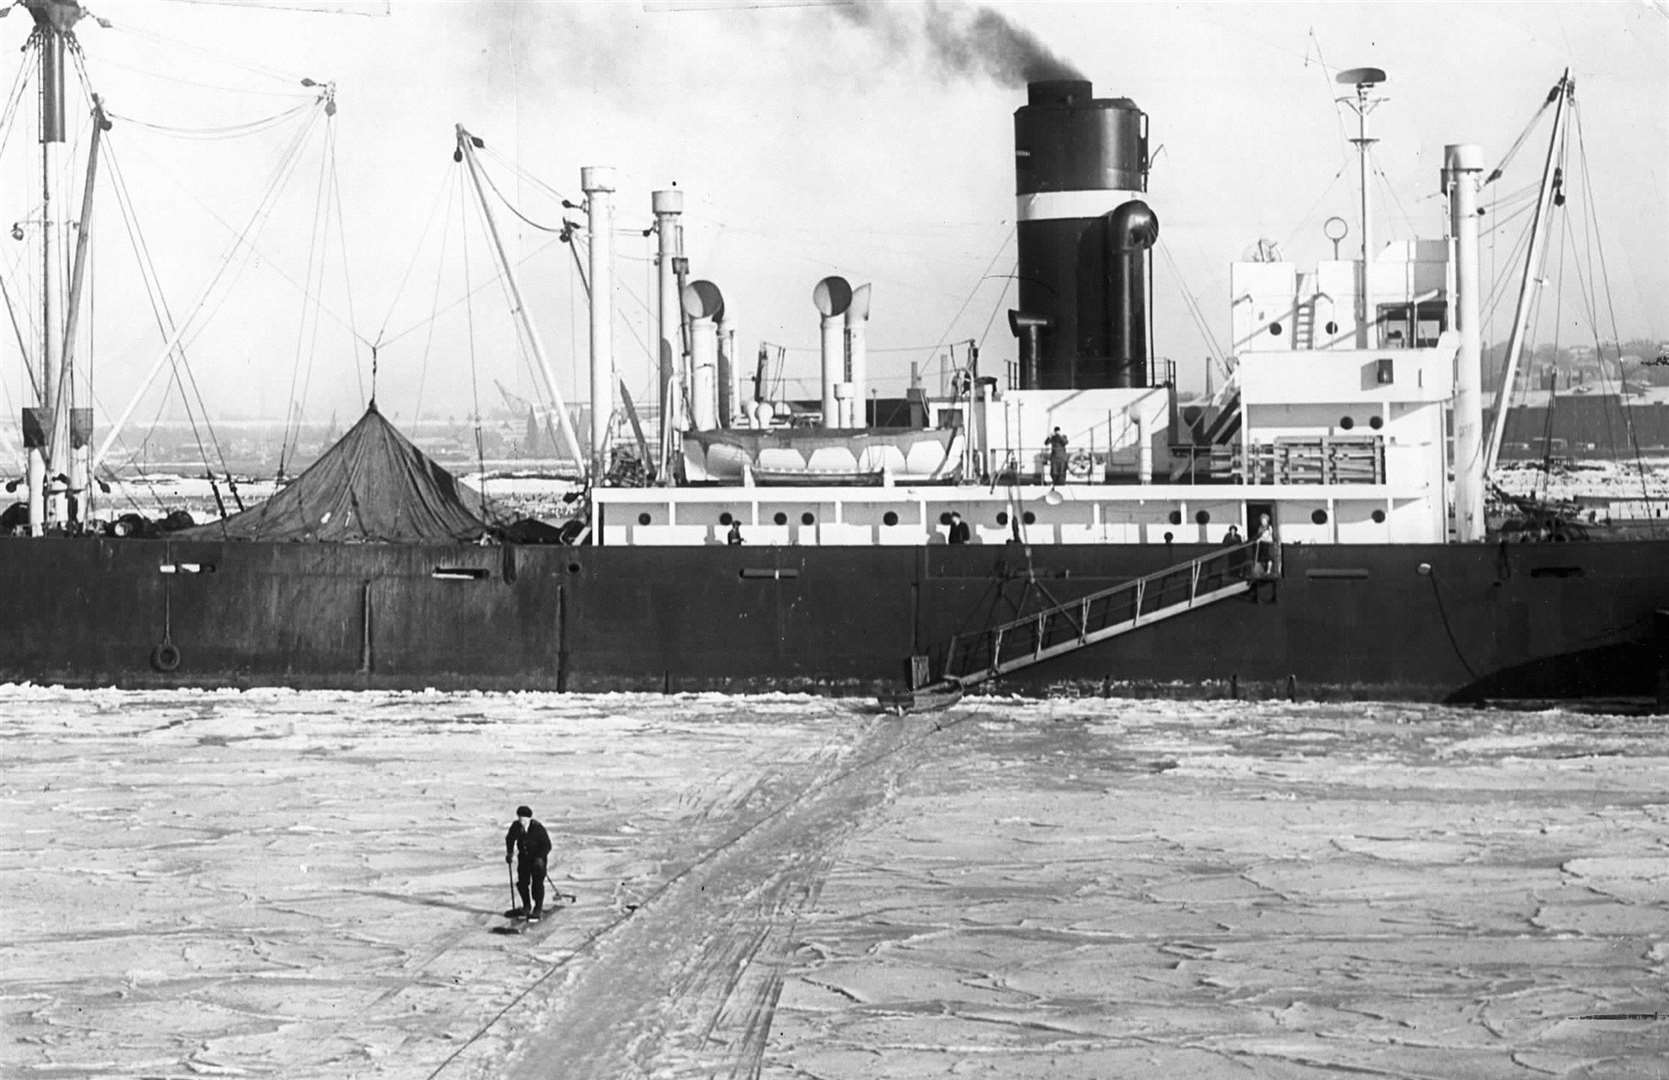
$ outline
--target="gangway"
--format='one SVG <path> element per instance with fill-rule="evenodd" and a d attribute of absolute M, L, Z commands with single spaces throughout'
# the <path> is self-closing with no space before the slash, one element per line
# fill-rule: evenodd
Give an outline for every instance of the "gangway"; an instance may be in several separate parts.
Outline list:
<path fill-rule="evenodd" d="M 1253 563 L 1253 543 L 1232 546 L 1004 623 L 953 636 L 947 647 L 939 686 L 965 688 L 1250 591 L 1256 584 L 1279 577 L 1279 555 L 1270 569 L 1261 569 Z"/>

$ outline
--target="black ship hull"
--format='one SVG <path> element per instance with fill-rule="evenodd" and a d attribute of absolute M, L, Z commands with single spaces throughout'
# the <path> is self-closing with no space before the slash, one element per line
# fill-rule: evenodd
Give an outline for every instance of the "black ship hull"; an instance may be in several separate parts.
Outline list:
<path fill-rule="evenodd" d="M 8 627 L 0 651 L 0 679 L 74 685 L 529 690 L 810 691 L 867 695 L 905 681 L 912 656 L 926 656 L 935 672 L 950 639 L 1210 552 L 1188 545 L 988 545 L 862 548 L 482 546 L 10 538 L 0 541 L 0 589 Z M 1661 541 L 1540 544 L 1286 546 L 1279 581 L 1121 636 L 1004 677 L 1001 688 L 1182 696 L 1238 694 L 1419 700 L 1654 696 L 1666 661 L 1658 611 L 1669 607 Z"/>

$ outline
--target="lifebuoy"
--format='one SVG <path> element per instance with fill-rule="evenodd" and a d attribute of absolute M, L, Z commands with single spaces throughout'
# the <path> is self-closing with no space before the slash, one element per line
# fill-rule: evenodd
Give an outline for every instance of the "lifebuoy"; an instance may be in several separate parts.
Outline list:
<path fill-rule="evenodd" d="M 175 671 L 181 663 L 181 654 L 178 646 L 170 641 L 164 641 L 153 648 L 150 658 L 151 664 L 156 671 L 167 673 Z"/>
<path fill-rule="evenodd" d="M 1068 463 L 1068 472 L 1073 476 L 1086 477 L 1090 474 L 1093 462 L 1091 454 L 1081 450 L 1073 453 L 1070 457 Z"/>

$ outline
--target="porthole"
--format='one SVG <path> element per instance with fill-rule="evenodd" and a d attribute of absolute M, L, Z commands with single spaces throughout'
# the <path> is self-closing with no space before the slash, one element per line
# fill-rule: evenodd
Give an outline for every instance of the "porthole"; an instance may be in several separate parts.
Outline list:
<path fill-rule="evenodd" d="M 773 519 L 775 525 L 780 526 L 785 526 L 788 522 L 788 515 L 784 512 L 779 511 L 774 514 Z"/>
<path fill-rule="evenodd" d="M 1200 510 L 1195 513 L 1194 518 L 1197 524 L 1203 526 L 1208 524 L 1211 519 L 1210 513 L 1205 510 Z"/>
<path fill-rule="evenodd" d="M 1369 418 L 1369 425 L 1371 429 L 1378 430 L 1384 426 L 1384 419 L 1380 416 L 1376 415 Z"/>
<path fill-rule="evenodd" d="M 1354 428 L 1355 424 L 1353 417 L 1349 416 L 1344 416 L 1339 422 L 1339 427 L 1344 430 L 1350 430 Z"/>
<path fill-rule="evenodd" d="M 940 524 L 948 526 L 951 521 L 951 517 L 950 512 L 946 511 L 941 513 L 938 520 Z"/>
<path fill-rule="evenodd" d="M 999 512 L 996 517 L 996 524 L 999 526 L 1004 526 L 1008 525 L 1010 520 L 1009 515 L 1006 511 L 1002 512 Z"/>
<path fill-rule="evenodd" d="M 1022 520 L 1024 524 L 1029 525 L 1036 523 L 1036 517 L 1034 512 L 1028 510 L 1023 513 Z"/>
<path fill-rule="evenodd" d="M 1330 336 L 1338 333 L 1339 329 L 1339 325 L 1336 321 L 1330 320 L 1324 324 L 1324 331 Z"/>
<path fill-rule="evenodd" d="M 1382 509 L 1376 509 L 1372 511 L 1371 518 L 1376 524 L 1382 524 L 1386 519 L 1386 512 Z"/>
<path fill-rule="evenodd" d="M 897 525 L 899 519 L 897 513 L 893 511 L 887 511 L 883 516 L 883 524 L 887 526 L 893 526 Z"/>
<path fill-rule="evenodd" d="M 567 568 L 569 573 L 576 574 L 581 571 L 581 565 L 576 562 L 569 563 Z"/>
<path fill-rule="evenodd" d="M 637 523 L 641 526 L 649 526 L 652 522 L 652 518 L 650 514 L 646 512 L 638 514 Z"/>
<path fill-rule="evenodd" d="M 1280 336 L 1283 332 L 1282 323 L 1278 322 L 1271 322 L 1268 327 L 1268 332 L 1273 336 Z"/>
<path fill-rule="evenodd" d="M 1182 516 L 1180 510 L 1173 510 L 1169 512 L 1168 519 L 1171 525 L 1180 525 L 1182 521 Z"/>
<path fill-rule="evenodd" d="M 720 525 L 725 526 L 730 526 L 733 522 L 733 516 L 728 512 L 722 512 L 720 515 L 718 520 Z"/>
<path fill-rule="evenodd" d="M 805 526 L 810 526 L 814 524 L 816 519 L 814 514 L 810 512 L 804 512 L 801 516 L 801 524 Z"/>
<path fill-rule="evenodd" d="M 1322 525 L 1326 523 L 1328 519 L 1327 511 L 1321 509 L 1317 509 L 1312 512 L 1311 517 L 1312 522 L 1317 525 Z"/>

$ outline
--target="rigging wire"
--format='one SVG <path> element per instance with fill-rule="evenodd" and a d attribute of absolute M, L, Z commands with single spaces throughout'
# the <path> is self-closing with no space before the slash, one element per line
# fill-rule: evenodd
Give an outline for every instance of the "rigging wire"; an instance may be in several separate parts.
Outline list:
<path fill-rule="evenodd" d="M 444 306 L 435 310 L 428 316 L 412 323 L 391 336 L 379 338 L 377 344 L 381 347 L 386 347 L 419 330 L 428 326 L 442 315 L 465 303 L 475 294 L 496 284 L 500 275 L 495 272 L 494 276 L 471 288 Z M 552 246 L 562 241 L 558 238 L 553 237 L 523 256 L 515 265 L 520 266 L 525 265 L 546 251 Z"/>
<path fill-rule="evenodd" d="M 1562 81 L 1550 92 L 1541 105 L 1521 130 L 1519 135 L 1509 147 L 1498 164 L 1487 176 L 1483 183 L 1485 187 L 1501 177 L 1510 163 L 1520 150 L 1540 119 L 1555 102 L 1563 86 Z"/>
<path fill-rule="evenodd" d="M 422 405 L 438 315 L 425 321 L 426 333 L 420 362 L 414 417 L 421 419 Z M 438 311 L 448 243 L 451 238 L 451 228 L 443 228 L 441 232 L 434 287 L 431 298 L 431 311 Z M 461 173 L 450 169 L 446 174 L 447 183 L 443 186 L 443 192 L 447 197 L 447 204 L 444 211 L 446 222 L 450 221 L 453 200 L 461 198 Z M 469 277 L 466 272 L 466 291 Z"/>
<path fill-rule="evenodd" d="M 938 340 L 927 355 L 926 360 L 930 362 L 946 344 L 954 332 L 956 323 L 971 304 L 984 282 L 991 276 L 991 272 L 1001 257 L 1010 250 L 1010 244 L 1017 230 L 1017 223 L 1010 225 L 996 251 L 986 265 L 980 276 L 975 281 L 961 305 L 947 323 Z M 1003 291 L 1006 295 L 1007 287 L 1006 282 Z"/>
<path fill-rule="evenodd" d="M 526 224 L 533 228 L 545 232 L 552 233 L 563 232 L 563 226 L 553 227 L 541 224 L 533 220 L 526 215 L 503 194 L 489 172 L 481 168 L 477 173 L 484 178 L 488 186 L 508 210 Z"/>
<path fill-rule="evenodd" d="M 323 255 L 319 252 L 322 242 L 320 225 L 325 213 L 327 155 L 321 155 L 315 189 L 313 221 L 309 230 L 305 280 L 291 372 L 290 388 L 286 400 L 286 423 L 285 440 L 281 445 L 278 475 L 284 476 L 289 450 L 289 424 L 293 417 L 298 439 L 301 421 L 310 387 L 317 350 L 318 319 L 317 304 L 311 302 L 316 271 L 322 279 Z M 334 137 L 334 125 L 328 125 L 326 137 L 327 142 Z M 301 384 L 299 400 L 296 392 L 298 378 Z M 302 374 L 304 351 L 306 356 L 305 375 Z"/>
<path fill-rule="evenodd" d="M 113 140 L 106 139 L 101 144 L 123 222 L 136 257 L 158 329 L 166 342 L 181 325 L 189 325 L 190 317 L 185 324 L 177 323 L 156 275 L 148 244 L 138 223 L 138 219 Z M 193 439 L 205 461 L 207 457 L 192 400 L 180 378 L 179 366 L 190 368 L 185 356 L 186 343 L 182 334 L 169 353 L 174 359 L 170 364 L 170 381 L 178 387 Z M 159 397 L 158 414 L 151 424 L 153 432 L 168 399 L 165 394 Z M 86 74 L 78 62 L 77 66 L 86 87 Z M 141 445 L 148 442 L 149 434 Z"/>
<path fill-rule="evenodd" d="M 4 151 L 15 125 L 16 114 L 29 82 L 28 74 L 38 67 L 38 59 L 33 55 L 38 49 L 37 40 L 32 34 L 24 46 L 25 58 L 20 65 L 0 119 L 0 154 Z"/>
<path fill-rule="evenodd" d="M 1179 283 L 1185 306 L 1191 318 L 1206 344 L 1212 358 L 1220 363 L 1226 363 L 1226 357 L 1209 324 L 1202 307 L 1197 298 L 1182 276 L 1180 268 L 1173 257 L 1165 240 L 1161 236 L 1156 244 L 1172 274 Z"/>
<path fill-rule="evenodd" d="M 434 198 L 425 217 L 425 223 L 395 291 L 395 295 L 372 343 L 373 348 L 387 343 L 387 330 L 395 309 L 404 295 L 424 246 L 437 218 L 437 210 L 443 198 L 448 197 L 456 175 L 455 171 L 449 169 L 441 174 L 441 182 L 436 185 Z"/>
<path fill-rule="evenodd" d="M 277 69 L 231 57 L 222 43 L 212 48 L 191 43 L 182 39 L 171 38 L 155 31 L 141 27 L 118 24 L 109 28 L 119 34 L 125 34 L 147 39 L 154 44 L 199 54 L 226 66 L 269 78 L 277 82 L 292 86 L 299 80 L 292 73 L 281 72 Z M 222 87 L 243 92 L 259 92 L 233 87 Z M 110 63 L 107 59 L 100 63 Z"/>
<path fill-rule="evenodd" d="M 1300 218 L 1281 243 L 1285 246 L 1291 246 L 1301 232 L 1305 230 L 1314 219 L 1317 211 L 1341 180 L 1349 166 L 1348 162 L 1340 167 L 1324 187 L 1308 209 Z"/>
<path fill-rule="evenodd" d="M 235 282 L 254 255 L 253 238 L 271 215 L 277 195 L 300 159 L 300 149 L 317 120 L 316 111 L 307 124 L 302 126 L 283 155 L 256 209 L 213 275 L 192 312 L 181 322 L 175 323 L 161 298 L 160 282 L 156 282 L 148 244 L 144 239 L 112 140 L 106 138 L 101 145 L 107 154 L 113 183 L 136 254 L 165 340 L 177 332 L 178 338 L 169 354 L 174 357 L 174 380 L 180 383 L 183 399 L 185 382 L 197 388 L 185 351 L 187 344 L 200 333 L 206 307 L 210 315 L 224 301 L 225 291 L 221 286 L 234 260 L 242 253 L 241 265 L 232 278 Z M 78 75 L 85 90 L 91 95 L 90 84 L 79 51 L 74 54 Z M 218 288 L 222 294 L 211 309 L 207 305 Z M 184 381 L 179 380 L 178 365 L 185 366 L 187 374 Z"/>
<path fill-rule="evenodd" d="M 1603 242 L 1603 234 L 1600 230 L 1580 111 L 1573 109 L 1572 119 L 1576 134 L 1578 158 L 1586 213 L 1585 224 L 1594 249 L 1589 265 L 1591 275 L 1593 263 L 1597 261 L 1600 273 L 1599 284 L 1596 294 L 1603 293 L 1611 338 L 1617 345 L 1619 402 L 1629 446 L 1634 458 L 1636 474 L 1640 482 L 1642 503 L 1648 511 L 1656 501 L 1651 497 L 1643 451 L 1628 408 L 1622 401 L 1627 389 L 1626 374 L 1622 367 L 1622 344 L 1618 329 Z M 1594 330 L 1596 353 L 1600 358 L 1602 379 L 1605 375 L 1604 354 L 1599 338 L 1599 321 L 1596 314 L 1589 317 Z"/>
<path fill-rule="evenodd" d="M 248 122 L 207 128 L 196 128 L 168 125 L 142 120 L 127 114 L 106 110 L 106 114 L 112 119 L 161 134 L 190 140 L 209 141 L 225 141 L 259 133 L 281 125 L 309 111 L 317 105 L 319 97 L 315 96 L 280 112 Z"/>
<path fill-rule="evenodd" d="M 507 159 L 501 155 L 490 145 L 486 145 L 481 148 L 482 154 L 477 156 L 488 156 L 514 173 L 518 180 L 530 183 L 556 198 L 570 209 L 578 209 L 577 205 L 573 204 L 567 195 L 543 181 L 540 177 L 522 167 L 518 162 Z"/>
<path fill-rule="evenodd" d="M 979 346 L 982 350 L 998 315 L 1002 310 L 1009 291 L 1017 277 L 1018 259 L 1010 266 L 1008 274 L 1003 275 L 1005 279 L 1004 286 L 992 308 L 992 312 L 985 325 L 978 340 Z"/>
<path fill-rule="evenodd" d="M 348 258 L 349 247 L 346 235 L 346 218 L 341 201 L 341 185 L 337 168 L 335 124 L 327 122 L 327 135 L 326 154 L 329 160 L 330 180 L 330 205 L 334 208 L 339 249 L 342 253 L 342 277 L 347 309 L 350 346 L 364 344 L 370 348 L 373 368 L 375 364 L 376 351 L 358 331 L 350 264 Z M 366 400 L 363 368 L 355 361 L 353 367 L 361 400 Z M 320 292 L 323 287 L 323 271 L 321 267 Z M 375 390 L 373 378 L 372 399 Z M 327 118 L 333 115 L 327 111 Z"/>

